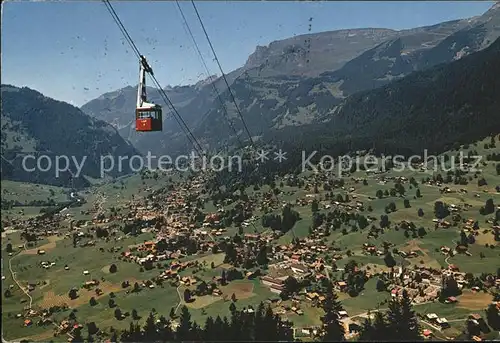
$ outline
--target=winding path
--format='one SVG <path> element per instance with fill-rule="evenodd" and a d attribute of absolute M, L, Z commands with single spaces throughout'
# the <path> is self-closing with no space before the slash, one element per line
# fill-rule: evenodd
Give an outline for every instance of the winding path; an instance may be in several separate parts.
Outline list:
<path fill-rule="evenodd" d="M 451 256 L 448 255 L 445 259 L 446 260 L 444 260 L 448 267 L 450 266 L 450 263 L 448 261 Z"/>
<path fill-rule="evenodd" d="M 9 264 L 9 270 L 14 281 L 18 286 L 25 294 L 29 299 L 29 308 L 31 311 L 33 299 L 30 294 L 24 289 L 19 282 L 15 277 L 15 272 L 13 271 L 11 263 L 13 259 L 21 253 L 21 252 L 15 255 L 10 258 L 9 259 L 8 266 Z M 23 246 L 25 251 L 26 250 L 26 243 Z"/>
<path fill-rule="evenodd" d="M 33 309 L 32 308 L 32 304 L 33 300 L 31 296 L 21 285 L 15 277 L 15 272 L 13 271 L 11 263 L 13 259 L 17 256 L 21 254 L 21 252 L 20 252 L 10 258 L 9 259 L 9 270 L 14 281 L 23 292 L 29 299 L 30 300 L 29 305 L 29 310 Z M 3 336 L 3 331 L 2 334 L 2 343 L 10 343 L 10 342 L 4 339 Z M 72 339 L 75 337 L 68 332 L 67 331 L 66 335 Z M 54 322 L 52 322 L 55 327 L 58 328 L 59 326 Z M 26 243 L 24 243 L 23 247 L 25 251 L 26 249 Z M 44 319 L 40 316 L 37 316 L 42 319 Z M 3 262 L 3 258 L 2 261 Z M 2 264 L 3 267 L 3 263 Z"/>
<path fill-rule="evenodd" d="M 177 313 L 179 307 L 181 306 L 182 302 L 182 296 L 180 292 L 179 291 L 179 290 L 181 286 L 180 284 L 176 289 L 177 293 L 179 296 L 179 302 L 174 312 L 175 313 Z"/>

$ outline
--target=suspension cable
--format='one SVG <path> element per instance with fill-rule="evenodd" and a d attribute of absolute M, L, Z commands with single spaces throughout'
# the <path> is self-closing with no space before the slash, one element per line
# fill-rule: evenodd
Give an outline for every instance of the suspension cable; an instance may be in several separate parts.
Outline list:
<path fill-rule="evenodd" d="M 200 15 L 195 4 L 193 0 L 191 2 L 195 11 L 201 26 L 203 30 L 216 61 L 221 72 L 223 78 L 232 100 L 236 108 L 236 110 L 241 119 L 252 146 L 254 146 L 254 142 L 240 110 L 233 93 L 228 82 L 225 74 L 220 63 L 214 48 L 212 44 L 209 36 L 206 30 Z"/>
<path fill-rule="evenodd" d="M 185 25 L 188 33 L 192 41 L 204 67 L 208 77 L 212 74 L 210 72 L 203 56 L 195 39 L 189 24 L 180 5 L 178 0 L 176 0 L 176 3 Z M 231 120 L 230 120 L 227 108 L 224 102 L 221 97 L 221 95 L 216 86 L 214 82 L 210 82 L 211 85 L 218 98 L 229 126 L 232 130 L 237 140 L 241 147 L 243 147 L 243 144 L 239 138 L 239 136 Z"/>
<path fill-rule="evenodd" d="M 156 85 L 165 102 L 171 107 L 175 114 L 174 117 L 182 128 L 181 122 L 182 122 L 193 139 L 195 141 L 193 142 L 187 133 L 186 136 L 191 142 L 197 151 L 200 156 L 203 156 L 201 146 L 187 126 L 168 96 L 161 86 L 156 78 L 153 73 L 149 73 L 151 77 Z M 126 39 L 139 59 L 140 60 L 142 55 L 128 33 L 126 29 L 109 2 L 109 0 L 102 0 L 107 6 L 108 10 L 124 35 Z M 253 141 L 251 136 L 240 112 L 236 102 L 220 65 L 216 56 L 216 58 L 222 73 L 224 79 L 232 96 L 233 101 L 244 124 L 252 144 L 253 146 Z M 255 231 L 258 231 L 255 225 L 251 221 L 251 225 L 253 226 Z M 215 174 L 216 179 L 218 179 L 220 185 L 220 179 L 218 178 L 218 174 Z M 215 54 L 213 47 L 209 41 L 212 50 Z M 203 31 L 204 29 L 207 39 L 208 37 L 203 25 Z M 197 11 L 196 11 L 199 19 L 201 20 Z M 201 149 L 199 151 L 196 145 Z M 194 2 L 192 2 L 194 7 Z"/>
<path fill-rule="evenodd" d="M 161 86 L 156 78 L 153 73 L 149 72 L 150 76 L 156 85 L 158 91 L 167 105 L 170 107 L 173 112 L 174 118 L 177 122 L 190 142 L 201 157 L 203 155 L 202 153 L 203 149 L 201 145 L 197 140 L 183 119 L 166 93 Z M 118 16 L 116 12 L 108 0 L 103 0 L 108 10 L 134 52 L 140 61 L 142 60 L 142 55 L 135 44 Z"/>

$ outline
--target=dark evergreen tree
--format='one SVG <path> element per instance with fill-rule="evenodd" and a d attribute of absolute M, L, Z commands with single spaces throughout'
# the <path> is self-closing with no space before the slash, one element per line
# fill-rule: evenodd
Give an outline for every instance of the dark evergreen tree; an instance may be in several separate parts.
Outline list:
<path fill-rule="evenodd" d="M 192 326 L 191 315 L 188 310 L 189 309 L 185 306 L 181 307 L 181 311 L 179 323 L 180 323 L 176 331 L 176 336 L 177 340 L 182 341 L 187 341 L 191 339 L 191 332 Z"/>
<path fill-rule="evenodd" d="M 158 334 L 156 325 L 154 315 L 151 311 L 150 313 L 143 328 L 143 333 L 144 341 L 149 342 L 153 342 L 159 339 L 159 335 Z"/>
<path fill-rule="evenodd" d="M 386 315 L 387 321 L 387 330 L 388 334 L 387 338 L 391 340 L 398 340 L 403 338 L 400 335 L 400 325 L 402 325 L 402 317 L 401 304 L 397 298 L 392 298 L 389 303 L 389 309 Z"/>
<path fill-rule="evenodd" d="M 342 306 L 338 299 L 337 295 L 334 293 L 332 285 L 329 282 L 325 294 L 325 299 L 323 303 L 323 308 L 325 315 L 321 319 L 323 325 L 324 333 L 322 339 L 324 341 L 344 341 L 344 327 L 340 317 L 339 312 L 343 310 Z"/>
<path fill-rule="evenodd" d="M 157 321 L 158 339 L 163 342 L 167 342 L 175 340 L 174 339 L 174 334 L 171 327 L 171 322 L 161 315 L 158 322 Z"/>
<path fill-rule="evenodd" d="M 373 341 L 382 341 L 387 340 L 390 336 L 389 332 L 388 331 L 388 325 L 386 321 L 385 316 L 381 313 L 383 312 L 376 312 L 375 315 L 373 322 L 373 338 L 372 336 Z"/>
<path fill-rule="evenodd" d="M 371 315 L 369 311 L 367 314 L 367 318 L 364 322 L 362 327 L 360 331 L 358 340 L 361 341 L 374 341 L 375 334 L 375 330 L 371 319 Z"/>
<path fill-rule="evenodd" d="M 422 340 L 420 333 L 420 329 L 416 315 L 412 308 L 411 300 L 406 290 L 404 290 L 402 296 L 403 294 L 400 304 L 402 322 L 400 324 L 400 331 L 401 339 L 407 341 L 417 341 Z"/>
<path fill-rule="evenodd" d="M 486 312 L 486 317 L 488 324 L 493 330 L 500 331 L 500 317 L 499 310 L 495 303 L 491 303 L 487 308 L 485 312 Z"/>
<path fill-rule="evenodd" d="M 387 267 L 391 268 L 395 266 L 396 266 L 396 261 L 390 252 L 389 252 L 385 255 L 384 260 L 384 261 Z M 406 230 L 405 232 L 407 232 Z"/>

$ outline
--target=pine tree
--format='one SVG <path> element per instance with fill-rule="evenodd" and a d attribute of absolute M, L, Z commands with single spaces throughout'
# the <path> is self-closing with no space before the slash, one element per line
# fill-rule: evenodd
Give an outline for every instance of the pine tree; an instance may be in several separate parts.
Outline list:
<path fill-rule="evenodd" d="M 293 323 L 292 323 L 288 321 L 285 322 L 278 318 L 278 329 L 277 327 L 278 335 L 278 340 L 281 341 L 292 341 L 294 340 L 293 333 Z"/>
<path fill-rule="evenodd" d="M 241 337 L 245 337 L 246 339 L 251 340 L 253 341 L 255 336 L 255 329 L 254 325 L 255 313 L 243 312 L 242 311 L 241 332 Z"/>
<path fill-rule="evenodd" d="M 495 303 L 491 303 L 487 308 L 485 312 L 486 312 L 486 316 L 489 326 L 495 330 L 499 331 L 500 329 L 500 316 L 498 308 Z"/>
<path fill-rule="evenodd" d="M 241 328 L 242 324 L 241 312 L 237 311 L 233 303 L 230 304 L 234 306 L 234 310 L 231 310 L 231 320 L 230 329 L 228 333 L 227 332 L 228 338 L 227 336 L 228 339 L 233 341 L 242 339 L 242 332 Z"/>
<path fill-rule="evenodd" d="M 203 331 L 199 325 L 195 322 L 193 322 L 192 327 L 190 331 L 190 336 L 192 341 L 202 341 L 202 337 Z"/>
<path fill-rule="evenodd" d="M 387 313 L 387 331 L 388 335 L 387 340 L 397 340 L 402 339 L 400 336 L 400 326 L 403 325 L 402 323 L 401 304 L 397 298 L 393 298 L 389 303 L 389 309 Z"/>
<path fill-rule="evenodd" d="M 212 335 L 213 339 L 216 340 L 223 338 L 225 334 L 227 327 L 225 327 L 225 320 L 221 320 L 223 319 L 219 316 L 217 316 L 214 322 L 214 329 Z"/>
<path fill-rule="evenodd" d="M 261 302 L 258 307 L 255 313 L 254 324 L 254 332 L 255 330 L 254 339 L 257 341 L 261 341 L 266 340 L 265 334 L 263 329 L 264 325 L 263 321 L 265 321 L 263 317 L 265 308 L 264 309 L 264 304 L 265 303 Z"/>
<path fill-rule="evenodd" d="M 371 319 L 371 315 L 369 311 L 367 314 L 367 318 L 364 322 L 359 335 L 359 341 L 373 341 L 375 336 L 375 331 L 372 320 Z"/>
<path fill-rule="evenodd" d="M 136 320 L 140 319 L 140 318 L 136 309 L 132 309 L 132 314 L 131 312 L 132 319 Z"/>
<path fill-rule="evenodd" d="M 416 315 L 412 308 L 411 299 L 410 299 L 406 290 L 403 291 L 403 296 L 401 300 L 401 311 L 402 321 L 400 327 L 403 340 L 414 341 L 422 339 L 420 335 L 420 329 Z"/>
<path fill-rule="evenodd" d="M 215 328 L 214 321 L 212 317 L 210 316 L 206 318 L 203 334 L 203 340 L 206 341 L 211 341 L 215 340 L 216 337 L 214 336 Z"/>
<path fill-rule="evenodd" d="M 110 340 L 110 342 L 115 343 L 119 342 L 118 341 L 118 337 L 117 332 L 116 330 L 112 330 L 112 334 Z"/>
<path fill-rule="evenodd" d="M 151 312 L 146 320 L 146 321 L 145 325 L 143 329 L 144 333 L 144 337 L 145 341 L 155 341 L 158 339 L 158 335 L 156 329 L 155 319 L 153 313 Z"/>
<path fill-rule="evenodd" d="M 384 315 L 380 312 L 376 312 L 375 317 L 373 323 L 373 340 L 376 341 L 382 341 L 387 340 L 390 335 L 388 333 L 388 326 L 385 319 Z"/>
<path fill-rule="evenodd" d="M 264 245 L 259 249 L 259 251 L 256 257 L 256 261 L 258 265 L 266 265 L 269 261 L 267 257 L 267 247 L 268 246 Z"/>
<path fill-rule="evenodd" d="M 191 334 L 190 336 L 191 332 L 192 325 L 191 316 L 186 306 L 183 306 L 181 310 L 180 320 L 180 324 L 176 332 L 177 336 L 177 340 L 182 341 L 190 340 Z"/>
<path fill-rule="evenodd" d="M 402 299 L 392 299 L 389 305 L 389 311 L 387 312 L 388 326 L 386 330 L 389 336 L 387 339 L 392 340 L 399 340 L 410 341 L 421 340 L 420 332 L 420 328 L 418 324 L 418 320 L 412 308 L 411 301 L 406 290 L 404 290 Z"/>
<path fill-rule="evenodd" d="M 266 340 L 271 341 L 277 341 L 278 339 L 278 333 L 276 329 L 277 327 L 277 316 L 274 315 L 270 306 L 267 306 L 265 312 L 263 319 L 264 325 L 264 329 Z"/>
<path fill-rule="evenodd" d="M 163 342 L 173 341 L 174 339 L 174 335 L 171 326 L 171 322 L 164 317 L 165 316 L 160 316 L 159 321 L 157 324 L 158 335 L 159 339 Z"/>
<path fill-rule="evenodd" d="M 325 311 L 325 315 L 321 318 L 325 331 L 323 337 L 323 341 L 343 341 L 345 332 L 343 324 L 340 319 L 339 312 L 343 310 L 341 303 L 338 300 L 337 294 L 333 292 L 332 284 L 328 283 L 325 300 L 323 304 L 323 310 Z"/>
<path fill-rule="evenodd" d="M 138 323 L 131 323 L 130 326 L 130 342 L 138 342 L 142 340 L 143 336 L 141 330 L 141 329 Z"/>
<path fill-rule="evenodd" d="M 82 342 L 83 343 L 84 341 L 84 340 L 81 334 L 81 329 L 77 329 L 73 331 L 73 338 L 72 342 L 78 343 Z"/>

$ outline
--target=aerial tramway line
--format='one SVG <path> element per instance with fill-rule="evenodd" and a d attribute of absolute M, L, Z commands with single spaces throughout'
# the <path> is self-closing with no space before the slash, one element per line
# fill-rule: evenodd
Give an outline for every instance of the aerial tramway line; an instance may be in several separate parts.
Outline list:
<path fill-rule="evenodd" d="M 155 77 L 152 69 L 145 57 L 141 54 L 121 21 L 111 5 L 109 0 L 102 0 L 127 41 L 138 58 L 140 63 L 139 74 L 139 79 L 136 108 L 135 112 L 136 116 L 136 131 L 141 132 L 154 132 L 162 131 L 163 127 L 162 106 L 147 101 L 146 76 L 148 72 L 158 91 L 167 105 L 171 108 L 173 116 L 188 139 L 192 143 L 194 148 L 200 156 L 204 156 L 203 149 L 181 116 L 168 96 Z M 255 145 L 250 133 L 221 66 L 216 53 L 193 0 L 191 2 L 211 49 L 222 75 L 238 114 L 251 143 L 251 147 L 255 150 Z M 177 0 L 176 2 L 178 7 L 201 59 L 208 74 L 210 74 L 201 54 L 184 15 Z M 218 97 L 224 111 L 229 124 L 240 144 L 244 148 L 242 142 L 239 140 L 238 135 L 228 116 L 227 109 L 224 105 L 220 95 L 215 86 L 214 87 Z M 250 222 L 256 233 L 258 231 L 253 222 Z M 292 227 L 292 234 L 295 239 L 295 234 Z"/>
<path fill-rule="evenodd" d="M 146 72 L 154 75 L 152 70 L 144 56 L 140 55 L 140 78 L 138 86 L 136 110 L 136 131 L 147 132 L 162 131 L 162 107 L 157 104 L 147 102 L 146 83 Z"/>
<path fill-rule="evenodd" d="M 110 0 L 103 0 L 103 1 L 112 17 L 139 60 L 139 80 L 135 113 L 136 131 L 145 132 L 149 132 L 162 131 L 162 108 L 160 105 L 148 102 L 146 84 L 146 73 L 149 73 L 154 82 L 159 86 L 152 69 L 145 57 L 141 54 L 121 21 L 109 1 Z M 160 94 L 163 95 L 167 103 L 173 107 L 167 95 L 161 93 L 161 87 L 159 87 Z M 176 116 L 176 120 L 179 121 Z"/>

